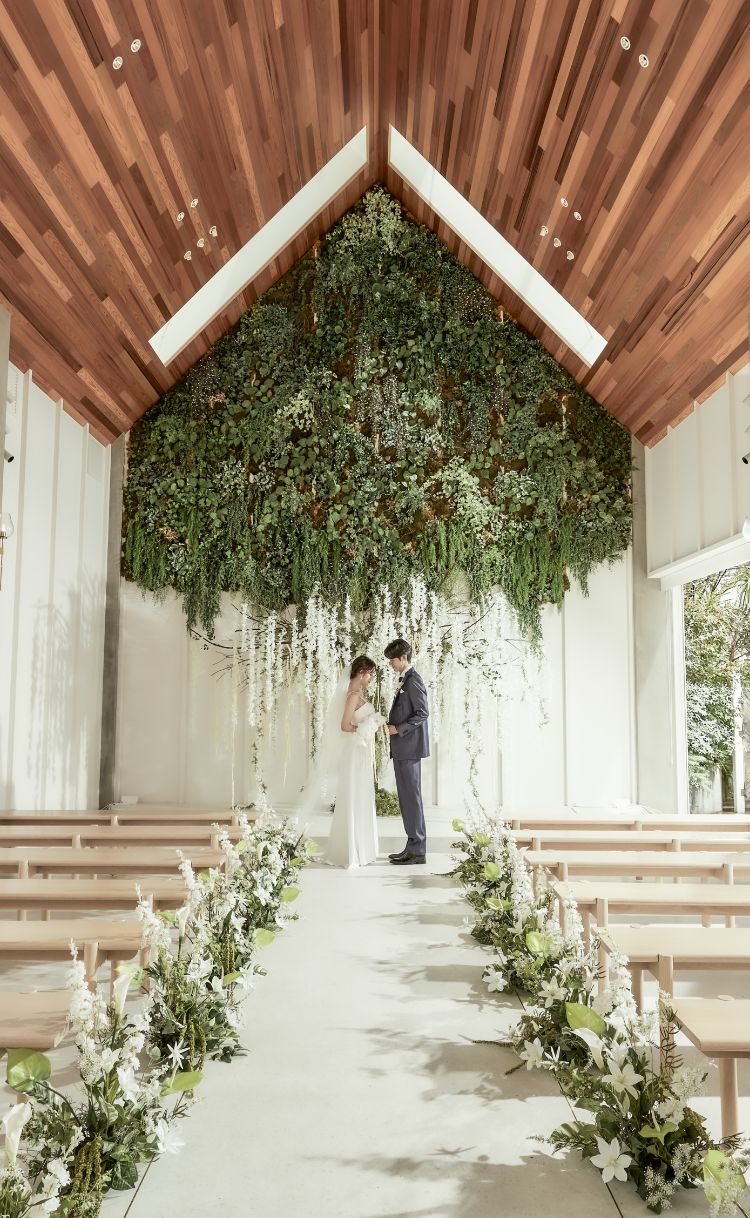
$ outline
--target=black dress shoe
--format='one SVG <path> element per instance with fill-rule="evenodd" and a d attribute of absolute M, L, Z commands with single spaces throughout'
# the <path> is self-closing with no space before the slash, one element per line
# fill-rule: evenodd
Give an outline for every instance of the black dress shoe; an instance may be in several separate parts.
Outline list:
<path fill-rule="evenodd" d="M 408 853 L 408 849 L 405 848 L 399 852 L 392 853 L 388 856 L 391 861 L 402 858 Z"/>
<path fill-rule="evenodd" d="M 392 864 L 397 865 L 426 864 L 426 859 L 425 855 L 417 855 L 407 853 L 391 859 Z"/>

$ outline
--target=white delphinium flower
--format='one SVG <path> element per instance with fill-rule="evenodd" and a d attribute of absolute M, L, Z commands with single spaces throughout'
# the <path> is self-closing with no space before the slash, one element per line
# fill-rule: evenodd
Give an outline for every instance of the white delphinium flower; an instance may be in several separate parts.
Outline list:
<path fill-rule="evenodd" d="M 180 849 L 177 852 L 179 860 L 179 870 L 188 891 L 192 893 L 197 888 L 197 880 L 191 862 Z"/>
<path fill-rule="evenodd" d="M 184 1141 L 179 1138 L 176 1128 L 164 1118 L 156 1122 L 154 1131 L 157 1139 L 157 1154 L 177 1154 L 184 1145 Z"/>
<path fill-rule="evenodd" d="M 519 1052 L 519 1056 L 521 1060 L 526 1062 L 526 1069 L 529 1070 L 543 1067 L 545 1051 L 538 1036 L 532 1041 L 524 1041 L 524 1049 Z"/>
<path fill-rule="evenodd" d="M 624 1182 L 627 1178 L 627 1168 L 633 1160 L 630 1156 L 623 1154 L 619 1141 L 616 1137 L 609 1143 L 597 1136 L 596 1138 L 599 1154 L 591 1158 L 592 1164 L 601 1170 L 603 1183 L 608 1184 L 613 1178 Z"/>
<path fill-rule="evenodd" d="M 155 913 L 149 901 L 143 898 L 139 887 L 137 887 L 138 901 L 136 911 L 143 927 L 144 944 L 153 952 L 168 951 L 171 946 L 171 936 L 167 925 Z"/>

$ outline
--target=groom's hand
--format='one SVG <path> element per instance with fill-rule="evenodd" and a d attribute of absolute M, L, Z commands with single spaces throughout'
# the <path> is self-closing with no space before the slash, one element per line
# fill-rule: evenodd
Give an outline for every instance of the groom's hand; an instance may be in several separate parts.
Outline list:
<path fill-rule="evenodd" d="M 389 735 L 392 736 L 398 734 L 398 728 L 391 724 L 388 724 L 387 727 Z"/>

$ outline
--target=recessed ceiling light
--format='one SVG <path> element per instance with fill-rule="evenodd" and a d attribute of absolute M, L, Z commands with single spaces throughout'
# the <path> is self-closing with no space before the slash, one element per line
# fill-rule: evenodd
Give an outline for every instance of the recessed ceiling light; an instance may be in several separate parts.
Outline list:
<path fill-rule="evenodd" d="M 113 69 L 117 71 L 121 69 L 123 65 L 123 59 L 120 55 L 114 58 L 112 65 Z"/>
<path fill-rule="evenodd" d="M 183 211 L 179 211 L 176 216 L 176 220 L 179 222 L 183 221 L 185 217 L 185 212 Z"/>
<path fill-rule="evenodd" d="M 569 205 L 568 199 L 566 197 L 562 197 L 560 201 L 562 206 L 566 209 Z"/>
<path fill-rule="evenodd" d="M 561 245 L 561 239 L 558 237 L 554 237 L 553 240 L 553 244 L 555 248 L 559 248 Z"/>
<path fill-rule="evenodd" d="M 573 251 L 569 250 L 568 250 L 566 254 L 567 260 L 571 261 L 574 260 L 575 255 Z"/>
<path fill-rule="evenodd" d="M 625 50 L 629 50 L 631 46 L 630 39 L 626 36 L 622 36 L 620 40 L 621 47 Z"/>
<path fill-rule="evenodd" d="M 198 198 L 192 198 L 190 202 L 190 207 L 194 209 L 198 206 L 199 202 Z"/>
<path fill-rule="evenodd" d="M 547 225 L 541 225 L 539 232 L 540 237 L 546 237 L 549 231 Z"/>
<path fill-rule="evenodd" d="M 642 68 L 648 68 L 649 64 L 649 60 L 647 54 L 640 54 L 639 57 L 639 63 Z"/>
<path fill-rule="evenodd" d="M 574 211 L 573 215 L 575 220 L 580 222 L 582 218 L 582 214 L 578 211 Z"/>
<path fill-rule="evenodd" d="M 210 226 L 209 232 L 212 237 L 218 237 L 218 230 L 216 225 Z"/>
<path fill-rule="evenodd" d="M 184 260 L 190 261 L 192 257 L 192 254 L 190 250 L 188 250 L 183 254 Z"/>
<path fill-rule="evenodd" d="M 132 53 L 137 53 L 140 49 L 142 44 L 140 39 L 136 38 L 131 42 L 130 48 Z"/>
<path fill-rule="evenodd" d="M 202 237 L 198 238 L 197 243 L 198 248 L 203 248 L 205 245 L 205 238 Z"/>

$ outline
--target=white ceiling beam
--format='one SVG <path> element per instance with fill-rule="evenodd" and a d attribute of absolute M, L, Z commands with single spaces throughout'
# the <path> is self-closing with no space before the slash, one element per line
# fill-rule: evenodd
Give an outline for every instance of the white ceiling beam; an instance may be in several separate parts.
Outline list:
<path fill-rule="evenodd" d="M 608 341 L 492 226 L 394 127 L 389 128 L 389 164 L 416 192 L 489 267 L 497 276 L 543 320 L 547 326 L 589 366 L 598 360 Z"/>
<path fill-rule="evenodd" d="M 352 180 L 366 165 L 368 160 L 367 127 L 363 128 L 235 254 L 150 338 L 150 344 L 163 364 L 168 364 L 214 320 L 258 275 Z"/>

